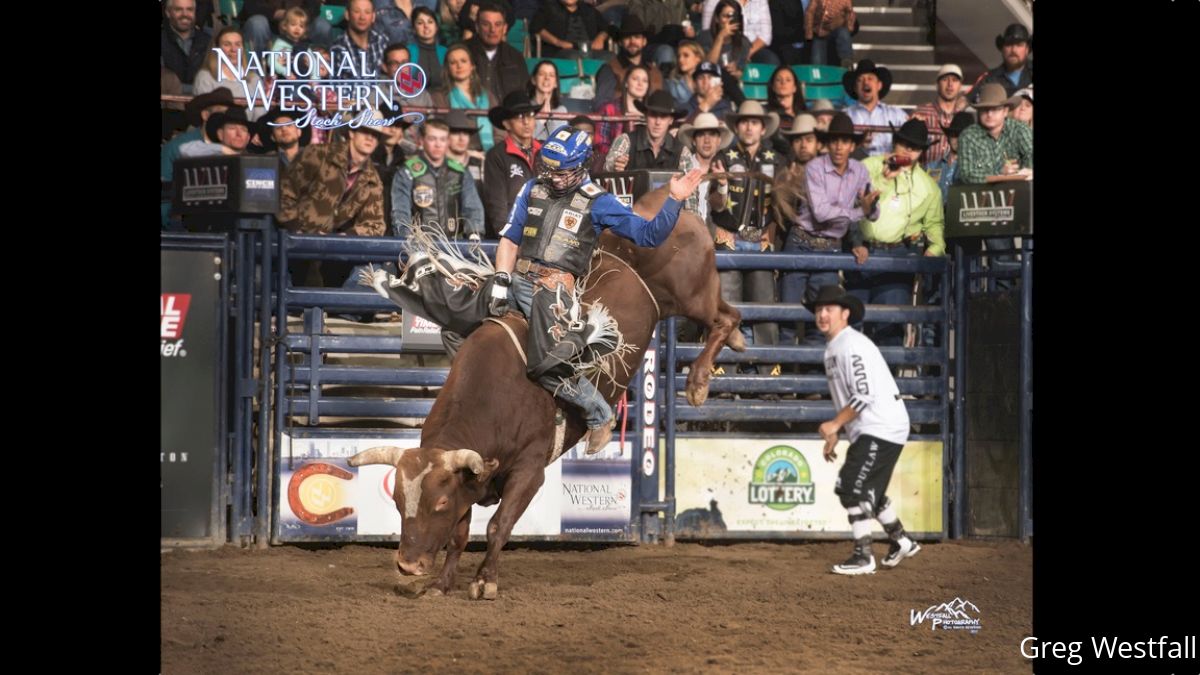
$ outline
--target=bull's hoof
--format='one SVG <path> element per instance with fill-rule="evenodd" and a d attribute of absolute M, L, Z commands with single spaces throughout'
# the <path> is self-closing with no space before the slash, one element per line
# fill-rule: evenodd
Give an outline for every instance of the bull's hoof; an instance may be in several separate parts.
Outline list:
<path fill-rule="evenodd" d="M 430 585 L 424 589 L 421 595 L 424 598 L 439 598 L 445 596 L 445 591 L 440 585 Z"/>
<path fill-rule="evenodd" d="M 740 331 L 736 327 L 731 331 L 730 335 L 726 340 L 726 345 L 734 351 L 740 353 L 745 351 L 746 346 L 744 337 Z"/>
<path fill-rule="evenodd" d="M 707 384 L 703 386 L 689 386 L 687 390 L 687 399 L 690 405 L 694 407 L 700 407 L 706 402 L 709 392 L 709 388 Z"/>
<path fill-rule="evenodd" d="M 482 580 L 475 580 L 468 586 L 468 595 L 471 600 L 477 600 L 481 599 L 488 600 L 496 600 L 498 593 L 498 584 L 494 582 L 485 582 Z"/>

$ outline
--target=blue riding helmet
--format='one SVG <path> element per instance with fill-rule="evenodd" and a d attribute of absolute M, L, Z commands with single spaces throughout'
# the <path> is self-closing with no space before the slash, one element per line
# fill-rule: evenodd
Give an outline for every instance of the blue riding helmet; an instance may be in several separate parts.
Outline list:
<path fill-rule="evenodd" d="M 592 141 L 590 134 L 564 124 L 557 128 L 550 136 L 541 149 L 540 156 L 542 160 L 550 170 L 566 170 L 575 168 L 586 162 L 591 153 Z"/>
<path fill-rule="evenodd" d="M 541 149 L 538 158 L 538 179 L 549 190 L 552 197 L 560 197 L 573 190 L 581 184 L 587 175 L 587 162 L 591 154 L 591 134 L 562 124 L 550 136 Z"/>

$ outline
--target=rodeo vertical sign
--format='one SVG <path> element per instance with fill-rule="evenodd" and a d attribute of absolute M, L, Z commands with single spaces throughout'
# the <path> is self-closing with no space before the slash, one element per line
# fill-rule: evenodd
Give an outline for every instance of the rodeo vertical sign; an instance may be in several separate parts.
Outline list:
<path fill-rule="evenodd" d="M 214 520 L 218 463 L 221 457 L 218 426 L 219 396 L 219 328 L 221 261 L 212 251 L 163 250 L 160 254 L 161 285 L 160 306 L 161 446 L 161 538 L 176 540 L 210 540 L 221 535 L 221 528 Z"/>

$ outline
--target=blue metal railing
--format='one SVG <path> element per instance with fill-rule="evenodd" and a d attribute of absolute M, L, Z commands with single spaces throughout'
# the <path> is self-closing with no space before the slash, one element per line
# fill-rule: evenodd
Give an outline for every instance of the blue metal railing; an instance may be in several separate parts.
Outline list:
<path fill-rule="evenodd" d="M 326 396 L 322 388 L 331 385 L 440 387 L 446 380 L 448 368 L 350 366 L 324 363 L 321 355 L 331 352 L 374 354 L 398 353 L 403 345 L 399 336 L 326 335 L 323 322 L 324 311 L 391 311 L 396 307 L 370 290 L 292 287 L 288 267 L 294 260 L 330 260 L 360 263 L 395 261 L 402 244 L 393 238 L 327 237 L 273 232 L 268 219 L 245 221 L 233 236 L 230 259 L 239 270 L 258 270 L 248 276 L 270 282 L 256 294 L 252 283 L 232 283 L 230 315 L 235 333 L 234 377 L 228 385 L 233 403 L 229 434 L 233 489 L 231 538 L 255 537 L 261 546 L 277 521 L 278 472 L 273 470 L 284 429 L 291 419 L 306 419 L 315 426 L 322 416 L 423 418 L 435 399 Z M 868 306 L 868 323 L 939 324 L 940 346 L 881 348 L 889 364 L 906 367 L 937 366 L 939 373 L 897 378 L 901 394 L 935 399 L 906 401 L 913 423 L 939 425 L 943 442 L 946 495 L 943 521 L 951 537 L 963 537 L 966 514 L 965 408 L 961 389 L 966 376 L 961 357 L 950 367 L 949 354 L 966 354 L 966 302 L 971 292 L 987 292 L 996 278 L 1020 276 L 1023 300 L 1021 382 L 1024 393 L 1030 383 L 1032 242 L 1021 248 L 1021 270 L 982 269 L 977 259 L 955 246 L 956 256 L 965 264 L 951 265 L 946 258 L 873 257 L 862 267 L 848 254 L 718 252 L 716 257 L 719 270 L 775 269 L 782 272 L 807 270 L 884 271 L 941 276 L 945 304 L 932 306 Z M 663 463 L 666 493 L 660 500 L 644 494 L 640 531 L 658 527 L 647 519 L 657 511 L 665 513 L 664 540 L 674 537 L 674 448 L 678 423 L 704 420 L 818 422 L 834 415 L 830 401 L 752 400 L 733 402 L 713 397 L 699 410 L 680 402 L 679 390 L 687 383 L 678 366 L 695 358 L 701 346 L 677 342 L 674 319 L 660 324 L 658 360 L 667 362 L 654 379 L 661 394 L 656 408 L 667 440 Z M 713 394 L 813 394 L 828 391 L 823 375 L 788 374 L 775 377 L 729 374 L 711 380 Z M 718 363 L 822 363 L 823 348 L 800 346 L 749 346 L 744 354 L 721 350 Z M 1021 394 L 1021 537 L 1032 532 L 1029 496 L 1031 399 Z M 735 303 L 746 321 L 811 321 L 811 314 L 800 305 Z M 301 334 L 288 333 L 288 314 L 304 311 L 306 328 Z M 259 321 L 259 362 L 273 365 L 255 374 L 254 319 Z M 635 493 L 639 491 L 639 462 L 634 462 Z M 484 243 L 483 249 L 494 256 L 495 243 Z M 162 239 L 193 236 L 164 234 Z M 629 417 L 640 419 L 636 406 Z M 274 443 L 267 442 L 273 426 Z"/>

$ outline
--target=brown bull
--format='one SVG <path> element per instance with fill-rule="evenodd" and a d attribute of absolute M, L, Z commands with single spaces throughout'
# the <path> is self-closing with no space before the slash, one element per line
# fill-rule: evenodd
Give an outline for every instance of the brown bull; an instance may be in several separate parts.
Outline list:
<path fill-rule="evenodd" d="M 497 597 L 497 559 L 517 521 L 543 483 L 545 466 L 553 459 L 556 402 L 552 395 L 527 377 L 523 358 L 503 326 L 487 321 L 467 338 L 455 356 L 451 371 L 422 428 L 420 448 L 378 447 L 351 457 L 350 466 L 379 463 L 397 466 L 394 500 L 403 521 L 396 565 L 402 575 L 426 575 L 433 570 L 437 553 L 444 548 L 448 552 L 438 576 L 426 591 L 443 594 L 453 587 L 458 560 L 468 541 L 472 505 L 499 505 L 487 528 L 487 553 L 468 589 L 472 599 Z M 713 243 L 703 222 L 694 213 L 683 211 L 666 243 L 655 249 L 642 248 L 606 232 L 599 242 L 605 254 L 596 255 L 584 301 L 603 300 L 617 321 L 626 342 L 635 346 L 614 371 L 615 381 L 603 375 L 598 387 L 612 406 L 637 370 L 659 318 L 680 314 L 708 327 L 707 345 L 689 370 L 687 398 L 696 407 L 706 401 L 712 361 L 724 343 L 739 351 L 745 348 L 739 330 L 740 314 L 720 298 Z M 667 185 L 640 198 L 634 209 L 644 217 L 652 217 L 666 199 Z M 563 447 L 570 448 L 583 437 L 586 427 L 569 405 Z M 523 346 L 525 322 L 511 314 L 503 319 Z"/>

